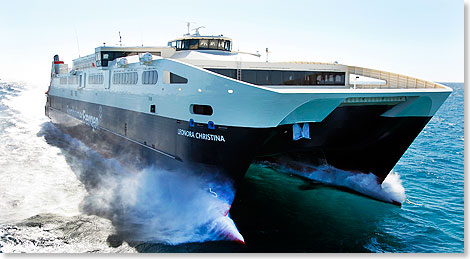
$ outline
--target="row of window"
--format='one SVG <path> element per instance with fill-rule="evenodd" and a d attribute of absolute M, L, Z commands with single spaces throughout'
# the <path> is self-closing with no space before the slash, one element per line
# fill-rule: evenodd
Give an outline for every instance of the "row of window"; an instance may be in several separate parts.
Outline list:
<path fill-rule="evenodd" d="M 78 84 L 78 76 L 69 76 L 67 77 L 60 77 L 60 84 Z"/>
<path fill-rule="evenodd" d="M 175 47 L 177 51 L 178 50 L 221 50 L 230 51 L 231 49 L 231 41 L 229 40 L 217 39 L 186 39 L 184 40 L 180 40 L 169 42 L 168 46 Z"/>
<path fill-rule="evenodd" d="M 241 81 L 259 85 L 345 85 L 345 72 L 324 72 L 302 71 L 288 71 L 266 70 L 241 70 Z M 113 74 L 113 84 L 137 84 L 138 80 L 138 72 L 118 72 Z M 142 84 L 156 84 L 158 81 L 158 73 L 154 70 L 151 70 L 142 72 Z M 210 71 L 232 78 L 237 79 L 236 69 L 215 69 L 209 68 Z M 188 79 L 173 73 L 170 73 L 170 84 L 186 84 Z M 88 76 L 88 84 L 103 84 L 104 78 L 102 74 L 96 74 Z M 78 76 L 71 76 L 67 77 L 60 77 L 60 84 L 78 84 Z"/>
<path fill-rule="evenodd" d="M 94 75 L 89 75 L 88 78 L 88 84 L 103 84 L 104 80 L 104 76 L 101 74 L 92 74 Z"/>
<path fill-rule="evenodd" d="M 113 74 L 113 84 L 137 84 L 138 80 L 138 72 L 117 72 Z M 142 73 L 142 84 L 149 85 L 158 83 L 158 74 L 156 70 L 149 70 Z M 186 78 L 170 72 L 169 75 L 169 79 L 170 79 L 168 83 L 173 84 L 186 84 L 189 80 Z M 104 78 L 103 74 L 93 74 L 88 76 L 88 84 L 104 84 Z M 67 77 L 60 77 L 60 84 L 78 84 L 78 76 L 71 76 Z"/>
<path fill-rule="evenodd" d="M 241 81 L 259 85 L 345 85 L 345 72 L 326 72 L 304 71 L 292 71 L 270 70 L 253 70 L 245 69 L 241 71 Z M 236 69 L 217 69 L 207 68 L 211 71 L 231 78 L 237 79 L 236 73 Z"/>

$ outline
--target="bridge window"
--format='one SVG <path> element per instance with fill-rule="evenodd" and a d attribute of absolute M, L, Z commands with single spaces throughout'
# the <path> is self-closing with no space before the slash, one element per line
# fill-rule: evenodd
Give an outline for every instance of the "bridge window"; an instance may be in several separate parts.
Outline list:
<path fill-rule="evenodd" d="M 209 48 L 209 40 L 205 39 L 201 39 L 199 42 L 199 47 L 202 49 Z"/>
<path fill-rule="evenodd" d="M 199 40 L 195 39 L 191 39 L 190 41 L 189 39 L 189 49 L 192 50 L 197 50 L 198 48 L 198 46 Z"/>
<path fill-rule="evenodd" d="M 217 40 L 213 39 L 215 40 L 210 40 L 209 43 L 209 49 L 217 49 L 218 45 L 218 40 Z"/>
<path fill-rule="evenodd" d="M 168 43 L 168 46 L 175 47 L 176 47 L 176 50 L 218 50 L 231 51 L 231 42 L 230 40 L 218 39 L 186 39 L 182 40 L 174 41 Z"/>

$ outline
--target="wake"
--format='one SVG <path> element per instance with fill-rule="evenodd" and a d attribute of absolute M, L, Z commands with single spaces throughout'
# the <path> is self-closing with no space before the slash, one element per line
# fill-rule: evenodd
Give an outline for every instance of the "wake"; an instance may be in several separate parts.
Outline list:
<path fill-rule="evenodd" d="M 278 164 L 265 161 L 260 163 L 279 170 L 278 171 L 295 175 L 311 180 L 333 186 L 337 186 L 347 188 L 372 198 L 378 200 L 394 204 L 401 205 L 406 199 L 405 191 L 399 174 L 393 171 L 389 173 L 385 180 L 380 185 L 378 177 L 371 173 L 363 173 L 341 170 L 329 165 L 323 165 L 317 166 L 305 165 L 301 166 L 304 170 L 298 170 Z"/>

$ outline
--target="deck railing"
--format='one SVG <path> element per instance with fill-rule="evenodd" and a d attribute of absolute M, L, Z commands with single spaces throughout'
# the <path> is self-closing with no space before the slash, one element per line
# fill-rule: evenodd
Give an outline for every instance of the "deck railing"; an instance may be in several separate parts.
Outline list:
<path fill-rule="evenodd" d="M 389 72 L 366 68 L 353 66 L 348 66 L 348 72 L 355 75 L 368 77 L 385 81 L 385 84 L 356 84 L 356 88 L 446 88 L 443 85 L 432 82 L 411 77 L 399 74 Z M 350 82 L 350 86 L 351 85 L 355 84 Z"/>

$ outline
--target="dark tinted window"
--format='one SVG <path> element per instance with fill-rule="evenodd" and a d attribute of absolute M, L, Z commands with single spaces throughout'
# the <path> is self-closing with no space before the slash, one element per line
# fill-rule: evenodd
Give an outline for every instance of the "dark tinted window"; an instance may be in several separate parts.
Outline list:
<path fill-rule="evenodd" d="M 108 66 L 108 62 L 112 61 L 117 58 L 129 56 L 130 52 L 109 51 L 104 51 L 102 52 L 101 53 L 101 66 L 106 67 Z"/>
<path fill-rule="evenodd" d="M 256 71 L 254 70 L 243 70 L 242 69 L 241 74 L 242 81 L 254 84 L 256 84 Z"/>
<path fill-rule="evenodd" d="M 195 39 L 191 39 L 190 41 L 189 39 L 189 48 L 190 50 L 194 50 L 198 49 L 198 44 L 199 40 Z"/>
<path fill-rule="evenodd" d="M 187 78 L 185 78 L 176 74 L 170 72 L 170 84 L 186 84 L 188 82 Z"/>
<path fill-rule="evenodd" d="M 185 39 L 187 40 L 176 41 L 176 43 L 174 42 L 169 42 L 168 46 L 173 46 L 173 48 L 176 44 L 176 50 L 221 50 L 230 51 L 231 49 L 231 44 L 230 40 L 216 39 Z"/>
<path fill-rule="evenodd" d="M 236 79 L 236 70 L 234 69 L 218 69 L 208 68 L 207 70 L 223 75 L 228 77 Z"/>
<path fill-rule="evenodd" d="M 207 115 L 209 116 L 213 114 L 213 110 L 211 106 L 208 105 L 204 105 L 192 104 L 190 108 L 192 113 L 195 114 L 203 115 Z"/>
<path fill-rule="evenodd" d="M 305 71 L 290 71 L 268 70 L 254 70 L 246 69 L 241 71 L 241 75 L 242 81 L 254 84 L 263 85 L 345 85 L 345 72 L 327 72 Z M 236 79 L 236 69 L 223 69 L 207 68 L 208 70 Z"/>

